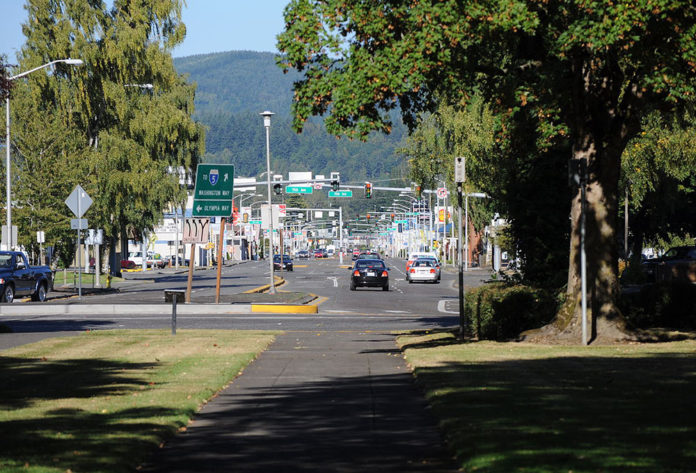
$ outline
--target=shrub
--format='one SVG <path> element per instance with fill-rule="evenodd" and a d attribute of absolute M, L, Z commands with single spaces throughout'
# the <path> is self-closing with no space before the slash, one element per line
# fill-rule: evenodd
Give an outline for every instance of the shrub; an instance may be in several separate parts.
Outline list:
<path fill-rule="evenodd" d="M 682 282 L 663 282 L 644 286 L 639 292 L 621 295 L 621 309 L 628 323 L 637 328 L 648 328 L 659 327 L 692 330 L 696 329 L 696 285 Z"/>
<path fill-rule="evenodd" d="M 558 302 L 553 293 L 548 290 L 521 285 L 511 285 L 496 282 L 485 285 L 467 292 L 465 299 L 465 316 L 474 335 L 480 339 L 505 340 L 517 338 L 521 332 L 542 326 L 552 320 L 558 308 Z"/>

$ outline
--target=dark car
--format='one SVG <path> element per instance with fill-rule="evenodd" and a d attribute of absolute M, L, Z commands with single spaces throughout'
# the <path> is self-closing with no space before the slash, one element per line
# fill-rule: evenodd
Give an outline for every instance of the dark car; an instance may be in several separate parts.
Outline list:
<path fill-rule="evenodd" d="M 676 280 L 687 282 L 696 283 L 696 246 L 681 246 L 669 249 L 666 253 L 657 259 L 647 260 L 641 264 L 650 282 Z"/>
<path fill-rule="evenodd" d="M 356 290 L 357 287 L 380 287 L 385 291 L 389 291 L 389 269 L 381 259 L 358 259 L 351 270 L 352 272 L 350 286 L 350 290 Z"/>
<path fill-rule="evenodd" d="M 282 269 L 288 271 L 293 271 L 293 262 L 290 256 L 286 254 L 287 255 L 283 255 L 282 262 Z M 275 255 L 273 261 L 274 270 L 281 270 L 281 260 L 280 255 Z"/>

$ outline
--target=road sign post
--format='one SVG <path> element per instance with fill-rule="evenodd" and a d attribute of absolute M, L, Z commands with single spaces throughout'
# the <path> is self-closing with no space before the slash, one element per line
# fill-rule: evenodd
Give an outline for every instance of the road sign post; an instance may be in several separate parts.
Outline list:
<path fill-rule="evenodd" d="M 198 164 L 194 193 L 193 212 L 193 217 L 221 217 L 220 230 L 220 243 L 216 288 L 216 303 L 219 303 L 222 257 L 222 244 L 224 240 L 225 219 L 233 216 L 234 208 L 233 202 L 234 180 L 234 165 L 228 164 Z M 189 271 L 189 283 L 185 300 L 190 303 L 190 287 L 192 283 L 194 248 L 196 244 L 192 244 L 192 252 Z"/>
<path fill-rule="evenodd" d="M 93 202 L 91 198 L 83 188 L 78 184 L 65 201 L 66 204 L 77 218 L 71 220 L 71 228 L 76 229 L 77 231 L 77 255 L 78 277 L 78 299 L 81 299 L 82 294 L 81 271 L 81 254 L 80 250 L 81 236 L 80 229 L 87 229 L 87 220 L 82 218 L 85 212 L 89 209 Z M 77 220 L 77 222 L 73 224 L 73 220 Z"/>

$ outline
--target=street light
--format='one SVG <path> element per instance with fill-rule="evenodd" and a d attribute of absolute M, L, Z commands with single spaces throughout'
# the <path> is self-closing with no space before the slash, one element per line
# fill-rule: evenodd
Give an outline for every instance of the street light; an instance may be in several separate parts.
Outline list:
<path fill-rule="evenodd" d="M 8 236 L 7 249 L 11 250 L 14 246 L 12 230 L 11 199 L 11 169 L 10 121 L 10 96 L 8 92 L 6 100 L 6 188 L 6 197 L 7 205 L 6 209 L 7 215 L 7 232 Z M 64 63 L 73 66 L 79 66 L 83 65 L 83 60 L 68 58 L 55 60 L 32 69 L 10 77 L 6 80 L 11 81 L 23 77 L 31 73 L 58 63 Z"/>
<path fill-rule="evenodd" d="M 270 135 L 271 117 L 275 114 L 267 110 L 259 114 L 263 117 L 264 126 L 266 131 L 266 141 L 267 181 L 267 189 L 269 212 L 270 216 L 269 223 L 269 264 L 270 272 L 269 277 L 270 279 L 269 294 L 275 294 L 273 259 L 273 210 L 272 205 L 271 182 L 270 157 Z"/>

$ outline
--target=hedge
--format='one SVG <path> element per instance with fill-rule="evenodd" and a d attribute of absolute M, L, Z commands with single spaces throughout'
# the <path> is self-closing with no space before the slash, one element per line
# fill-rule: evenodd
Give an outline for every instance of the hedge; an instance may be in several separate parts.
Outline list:
<path fill-rule="evenodd" d="M 472 330 L 473 335 L 479 339 L 498 340 L 505 340 L 516 339 L 521 332 L 540 327 L 550 322 L 555 315 L 559 306 L 559 302 L 556 296 L 547 290 L 523 285 L 511 285 L 501 282 L 499 283 L 490 283 L 474 289 L 468 290 L 465 296 L 465 317 Z"/>
<path fill-rule="evenodd" d="M 643 286 L 639 292 L 623 294 L 621 298 L 621 309 L 628 323 L 635 328 L 652 328 L 657 327 L 688 330 L 696 330 L 696 284 L 673 282 L 663 282 Z"/>

